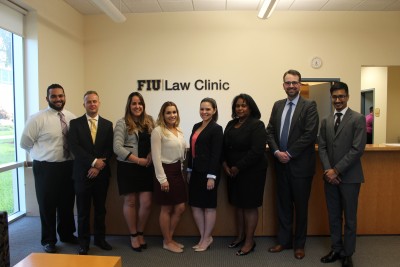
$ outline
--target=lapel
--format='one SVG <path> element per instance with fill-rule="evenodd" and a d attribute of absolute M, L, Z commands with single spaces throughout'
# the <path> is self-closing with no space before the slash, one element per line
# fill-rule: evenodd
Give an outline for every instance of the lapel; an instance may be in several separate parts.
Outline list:
<path fill-rule="evenodd" d="M 352 116 L 352 111 L 349 107 L 342 119 L 337 130 L 337 131 L 335 135 L 335 137 L 340 133 L 347 123 L 351 120 Z"/>
<path fill-rule="evenodd" d="M 84 130 L 86 138 L 92 145 L 94 145 L 92 140 L 91 133 L 89 126 L 89 124 L 86 114 L 82 116 L 82 126 Z M 98 119 L 97 130 L 95 142 L 97 139 L 99 134 L 99 130 L 101 127 L 101 120 L 100 115 Z"/>
<path fill-rule="evenodd" d="M 335 137 L 334 126 L 334 116 L 332 113 L 328 116 L 326 124 L 327 123 L 326 129 L 327 128 L 326 132 L 327 136 L 327 139 L 331 140 Z"/>
<path fill-rule="evenodd" d="M 201 139 L 205 137 L 205 135 L 206 137 L 209 131 L 212 127 L 215 122 L 214 121 L 210 121 L 207 125 L 200 133 L 198 136 L 198 139 Z M 201 128 L 201 123 L 203 122 L 200 122 L 199 127 L 196 128 L 196 131 L 200 126 Z"/>
<path fill-rule="evenodd" d="M 276 120 L 277 125 L 276 130 L 277 128 L 276 134 L 278 135 L 278 139 L 280 139 L 280 132 L 282 116 L 283 112 L 286 102 L 287 99 L 282 99 L 284 100 L 281 100 L 277 107 L 278 108 L 277 112 L 277 116 Z"/>

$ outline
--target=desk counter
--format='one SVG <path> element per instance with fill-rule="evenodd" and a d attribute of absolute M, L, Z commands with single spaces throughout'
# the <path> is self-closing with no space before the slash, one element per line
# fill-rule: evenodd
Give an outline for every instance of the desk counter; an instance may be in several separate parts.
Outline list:
<path fill-rule="evenodd" d="M 367 145 L 362 161 L 365 179 L 365 183 L 361 186 L 358 215 L 358 234 L 400 234 L 400 177 L 400 146 L 392 145 Z M 309 204 L 309 214 L 308 235 L 329 235 L 328 220 L 322 178 L 323 171 L 317 155 L 317 164 Z M 269 156 L 269 164 L 265 189 L 263 206 L 259 208 L 259 219 L 256 236 L 272 236 L 277 234 L 277 222 L 275 178 L 273 159 Z M 107 204 L 107 234 L 124 235 L 129 233 L 122 213 L 122 197 L 118 195 L 115 167 L 114 163 Z M 227 201 L 226 177 L 222 176 L 219 186 L 217 216 L 217 220 L 213 234 L 215 236 L 232 236 L 236 234 L 235 225 L 234 210 Z M 188 205 L 176 230 L 176 235 L 187 236 L 196 236 L 198 233 Z M 160 207 L 153 203 L 152 211 L 145 231 L 145 235 L 161 235 L 158 219 Z"/>

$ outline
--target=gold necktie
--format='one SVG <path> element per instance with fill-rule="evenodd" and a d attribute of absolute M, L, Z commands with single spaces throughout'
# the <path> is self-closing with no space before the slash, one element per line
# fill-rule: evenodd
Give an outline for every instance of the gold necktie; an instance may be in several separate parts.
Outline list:
<path fill-rule="evenodd" d="M 93 143 L 95 143 L 95 140 L 97 131 L 96 120 L 91 118 L 90 120 L 89 118 L 90 126 L 90 130 Z"/>

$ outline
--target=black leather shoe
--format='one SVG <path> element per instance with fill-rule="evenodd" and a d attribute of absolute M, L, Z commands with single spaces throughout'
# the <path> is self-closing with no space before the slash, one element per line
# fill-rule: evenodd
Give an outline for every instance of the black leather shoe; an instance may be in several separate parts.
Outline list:
<path fill-rule="evenodd" d="M 321 262 L 324 263 L 330 263 L 334 262 L 342 257 L 340 255 L 339 253 L 334 251 L 330 251 L 329 254 L 328 254 L 320 259 Z"/>
<path fill-rule="evenodd" d="M 43 247 L 44 251 L 47 253 L 56 253 L 56 248 L 55 244 L 45 244 Z"/>
<path fill-rule="evenodd" d="M 60 241 L 64 243 L 74 244 L 78 244 L 79 242 L 78 243 L 78 238 L 76 236 L 72 235 L 72 236 L 65 238 L 60 238 Z"/>
<path fill-rule="evenodd" d="M 244 243 L 245 239 L 243 239 L 237 242 L 234 241 L 228 245 L 228 248 L 236 248 Z"/>
<path fill-rule="evenodd" d="M 104 250 L 112 250 L 112 246 L 104 240 L 95 240 L 94 242 L 94 246 L 95 245 Z"/>
<path fill-rule="evenodd" d="M 87 247 L 79 247 L 78 254 L 79 255 L 88 255 L 88 252 L 89 248 Z"/>
<path fill-rule="evenodd" d="M 342 258 L 342 267 L 353 267 L 353 264 L 351 256 L 346 256 Z"/>
<path fill-rule="evenodd" d="M 254 241 L 253 245 L 249 251 L 245 252 L 240 249 L 240 250 L 236 252 L 236 256 L 243 256 L 247 255 L 252 252 L 253 252 L 256 246 L 256 244 Z"/>

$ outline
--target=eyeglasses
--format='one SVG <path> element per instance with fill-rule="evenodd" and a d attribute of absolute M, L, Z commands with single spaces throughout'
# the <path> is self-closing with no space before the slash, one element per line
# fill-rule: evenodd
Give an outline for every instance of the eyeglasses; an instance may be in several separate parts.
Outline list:
<path fill-rule="evenodd" d="M 346 95 L 333 95 L 330 97 L 334 100 L 338 100 L 336 99 L 342 100 L 346 98 L 348 96 Z"/>
<path fill-rule="evenodd" d="M 301 83 L 297 81 L 287 81 L 283 83 L 288 86 L 292 85 L 295 86 Z"/>

